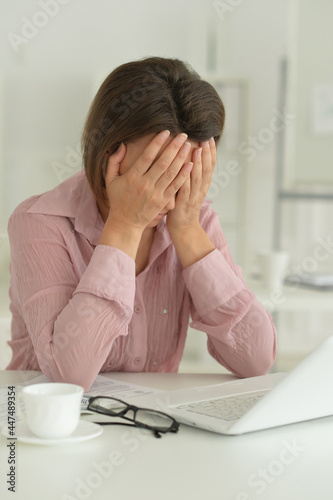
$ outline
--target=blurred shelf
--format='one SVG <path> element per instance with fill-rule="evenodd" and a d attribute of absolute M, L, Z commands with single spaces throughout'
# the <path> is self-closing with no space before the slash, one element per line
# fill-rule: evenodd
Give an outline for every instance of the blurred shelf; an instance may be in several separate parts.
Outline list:
<path fill-rule="evenodd" d="M 270 312 L 287 311 L 307 311 L 311 312 L 324 311 L 333 311 L 333 290 L 319 290 L 298 286 L 292 286 L 286 285 L 279 288 L 275 288 L 271 290 L 264 287 L 260 282 L 254 281 L 247 281 L 250 288 L 255 294 L 257 298 Z"/>
<path fill-rule="evenodd" d="M 289 200 L 304 200 L 313 201 L 311 200 L 318 201 L 333 201 L 333 194 L 331 193 L 318 193 L 308 192 L 288 191 L 281 191 L 277 194 L 280 199 Z"/>

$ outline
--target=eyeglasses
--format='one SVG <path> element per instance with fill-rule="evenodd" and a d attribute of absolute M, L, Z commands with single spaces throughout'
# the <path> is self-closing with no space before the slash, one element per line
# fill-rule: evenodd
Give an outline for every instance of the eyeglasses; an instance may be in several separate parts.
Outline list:
<path fill-rule="evenodd" d="M 148 429 L 152 431 L 156 437 L 160 438 L 162 434 L 170 432 L 178 433 L 179 427 L 179 423 L 170 416 L 164 413 L 150 409 L 136 407 L 116 398 L 108 397 L 98 397 L 90 397 L 87 409 L 94 412 L 105 415 L 123 418 L 133 423 L 134 424 L 129 424 L 121 422 L 95 422 L 101 425 L 125 425 Z M 130 411 L 134 412 L 132 418 L 125 416 Z"/>

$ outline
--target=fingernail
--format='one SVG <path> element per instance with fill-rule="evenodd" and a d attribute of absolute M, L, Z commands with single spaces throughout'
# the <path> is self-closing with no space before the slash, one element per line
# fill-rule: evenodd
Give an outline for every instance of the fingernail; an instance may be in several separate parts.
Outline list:
<path fill-rule="evenodd" d="M 166 139 L 166 138 L 170 136 L 170 132 L 169 130 L 166 130 L 162 131 L 160 135 L 161 135 L 161 137 Z"/>
<path fill-rule="evenodd" d="M 199 159 L 202 155 L 202 147 L 200 147 L 197 151 L 197 155 Z"/>
<path fill-rule="evenodd" d="M 177 136 L 177 140 L 178 140 L 180 144 L 183 144 L 186 140 L 188 136 L 187 134 L 183 133 L 182 133 Z"/>
<path fill-rule="evenodd" d="M 193 167 L 193 163 L 191 162 L 187 164 L 184 168 L 185 172 L 191 172 L 191 171 Z"/>
<path fill-rule="evenodd" d="M 183 151 L 189 151 L 191 148 L 192 147 L 190 142 L 185 142 L 187 143 L 184 143 L 182 147 Z"/>
<path fill-rule="evenodd" d="M 215 141 L 213 135 L 209 140 L 210 143 L 214 143 Z"/>

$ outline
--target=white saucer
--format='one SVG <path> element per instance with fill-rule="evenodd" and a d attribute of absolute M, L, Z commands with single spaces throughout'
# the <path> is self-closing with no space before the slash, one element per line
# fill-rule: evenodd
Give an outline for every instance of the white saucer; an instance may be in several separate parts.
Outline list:
<path fill-rule="evenodd" d="M 81 420 L 76 429 L 71 435 L 65 438 L 57 439 L 46 439 L 37 437 L 32 433 L 24 422 L 18 422 L 15 431 L 15 436 L 10 436 L 8 433 L 8 427 L 4 427 L 1 432 L 7 437 L 11 438 L 15 437 L 19 441 L 24 443 L 42 445 L 54 445 L 74 443 L 92 439 L 102 434 L 103 429 L 100 425 Z"/>

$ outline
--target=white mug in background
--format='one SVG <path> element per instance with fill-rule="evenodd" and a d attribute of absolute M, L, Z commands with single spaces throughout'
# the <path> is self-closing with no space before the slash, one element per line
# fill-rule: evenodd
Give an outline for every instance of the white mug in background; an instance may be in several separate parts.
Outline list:
<path fill-rule="evenodd" d="M 25 387 L 22 391 L 22 395 L 25 407 L 25 417 L 26 423 L 32 433 L 41 438 L 46 439 L 60 439 L 70 436 L 75 430 L 79 423 L 81 402 L 84 389 L 78 385 L 63 383 L 46 383 L 44 384 L 36 384 Z"/>
<path fill-rule="evenodd" d="M 289 257 L 288 253 L 283 251 L 278 251 L 262 250 L 257 253 L 258 257 L 260 271 L 262 276 L 263 285 L 267 288 L 271 289 L 276 288 L 280 288 L 283 284 L 286 274 L 289 261 Z"/>

